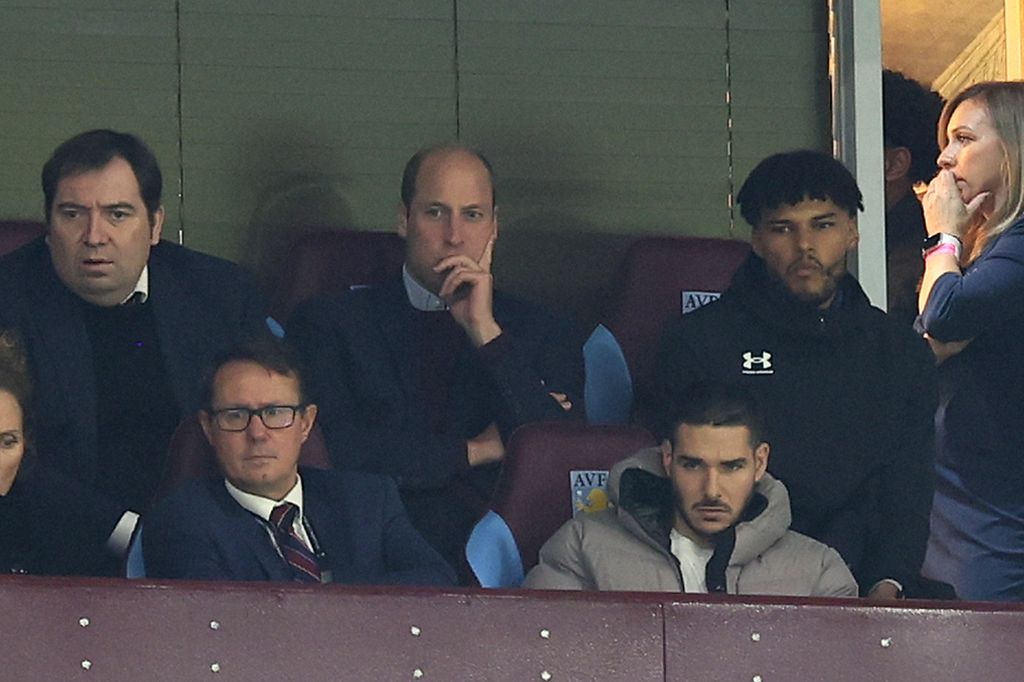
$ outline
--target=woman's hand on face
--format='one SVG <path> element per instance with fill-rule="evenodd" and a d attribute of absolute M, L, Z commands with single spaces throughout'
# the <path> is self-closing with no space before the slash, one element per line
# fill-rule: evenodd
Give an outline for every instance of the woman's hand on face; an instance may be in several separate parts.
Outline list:
<path fill-rule="evenodd" d="M 973 217 L 991 193 L 983 192 L 972 198 L 970 202 L 965 204 L 953 173 L 947 169 L 942 169 L 930 183 L 922 199 L 926 230 L 929 236 L 940 233 L 945 233 L 963 237 Z"/>

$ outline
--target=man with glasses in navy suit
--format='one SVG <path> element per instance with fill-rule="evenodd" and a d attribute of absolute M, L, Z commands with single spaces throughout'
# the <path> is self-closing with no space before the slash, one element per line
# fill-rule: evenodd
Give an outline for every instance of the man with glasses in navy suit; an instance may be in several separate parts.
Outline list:
<path fill-rule="evenodd" d="M 188 482 L 157 505 L 145 519 L 143 545 L 148 576 L 165 578 L 434 585 L 452 584 L 455 578 L 450 568 L 411 525 L 392 479 L 374 474 L 318 470 L 298 467 L 301 447 L 311 433 L 318 407 L 308 401 L 296 361 L 281 341 L 262 340 L 238 347 L 219 359 L 205 386 L 206 406 L 198 416 L 223 475 L 209 479 Z"/>

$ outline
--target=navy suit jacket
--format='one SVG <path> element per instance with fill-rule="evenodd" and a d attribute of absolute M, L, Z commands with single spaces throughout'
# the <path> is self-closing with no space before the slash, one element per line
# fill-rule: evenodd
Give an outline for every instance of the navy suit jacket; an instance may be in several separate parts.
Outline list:
<path fill-rule="evenodd" d="M 90 345 L 80 299 L 61 282 L 54 271 L 43 237 L 0 259 L 0 327 L 16 329 L 22 335 L 28 355 L 34 386 L 34 437 L 43 475 L 60 475 L 79 488 L 75 496 L 96 524 L 111 530 L 125 510 L 120 504 L 93 492 L 97 462 L 97 392 Z M 265 313 L 249 277 L 235 264 L 163 241 L 152 248 L 149 260 L 150 296 L 147 305 L 152 305 L 166 370 L 181 415 L 197 410 L 199 376 L 216 354 L 243 338 L 265 332 Z"/>
<path fill-rule="evenodd" d="M 321 568 L 331 568 L 334 582 L 350 584 L 452 585 L 455 579 L 452 570 L 412 527 L 393 482 L 385 476 L 353 472 L 328 471 L 302 468 L 300 472 L 302 478 L 304 514 L 322 551 Z M 291 569 L 277 552 L 262 521 L 241 506 L 227 492 L 222 477 L 188 482 L 159 504 L 144 519 L 143 546 L 147 573 L 150 577 L 215 580 L 292 581 Z"/>

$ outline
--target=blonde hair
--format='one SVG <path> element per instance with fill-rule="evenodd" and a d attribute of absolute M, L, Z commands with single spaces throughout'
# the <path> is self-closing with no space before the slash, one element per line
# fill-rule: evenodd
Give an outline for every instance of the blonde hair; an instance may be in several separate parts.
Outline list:
<path fill-rule="evenodd" d="M 1024 161 L 1024 81 L 987 81 L 971 85 L 947 101 L 938 122 L 938 141 L 941 150 L 948 145 L 947 126 L 952 115 L 959 106 L 967 101 L 975 101 L 985 107 L 996 131 L 1003 153 L 1000 171 L 1001 179 L 1006 191 L 1006 201 L 985 220 L 978 213 L 965 234 L 964 266 L 976 260 L 992 240 L 1010 228 L 1024 212 L 1024 186 L 1022 168 Z"/>

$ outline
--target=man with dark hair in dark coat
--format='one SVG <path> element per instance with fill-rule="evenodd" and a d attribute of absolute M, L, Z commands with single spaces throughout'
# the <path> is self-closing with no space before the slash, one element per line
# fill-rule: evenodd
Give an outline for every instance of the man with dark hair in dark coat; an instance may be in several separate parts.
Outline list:
<path fill-rule="evenodd" d="M 91 130 L 67 140 L 56 149 L 41 172 L 47 235 L 0 259 L 0 326 L 21 332 L 35 388 L 35 438 L 40 476 L 55 476 L 77 493 L 56 503 L 72 507 L 108 534 L 111 557 L 106 572 L 120 571 L 119 558 L 126 549 L 139 515 L 151 502 L 160 480 L 170 437 L 183 415 L 197 408 L 196 389 L 201 368 L 219 351 L 244 338 L 265 333 L 264 312 L 251 280 L 234 264 L 160 240 L 166 212 L 161 204 L 162 177 L 155 155 L 137 136 L 109 130 Z"/>
<path fill-rule="evenodd" d="M 886 211 L 886 229 L 887 311 L 908 325 L 912 324 L 917 315 L 917 290 L 923 271 L 923 261 L 920 255 L 921 243 L 926 237 L 922 207 L 914 189 L 916 184 L 929 182 L 937 171 L 938 150 L 936 129 L 943 104 L 941 96 L 899 72 L 884 69 L 882 78 L 883 96 L 884 183 Z"/>
<path fill-rule="evenodd" d="M 871 305 L 857 281 L 846 271 L 846 254 L 859 241 L 856 216 L 862 200 L 855 179 L 841 163 L 819 152 L 799 151 L 768 157 L 753 170 L 737 196 L 743 216 L 752 226 L 752 253 L 720 300 L 676 322 L 664 335 L 655 373 L 656 390 L 669 394 L 699 378 L 740 383 L 758 396 L 767 413 L 767 440 L 773 445 L 769 471 L 790 489 L 794 529 L 836 548 L 850 565 L 865 596 L 882 599 L 916 590 L 927 534 L 932 485 L 934 370 L 924 341 Z"/>

